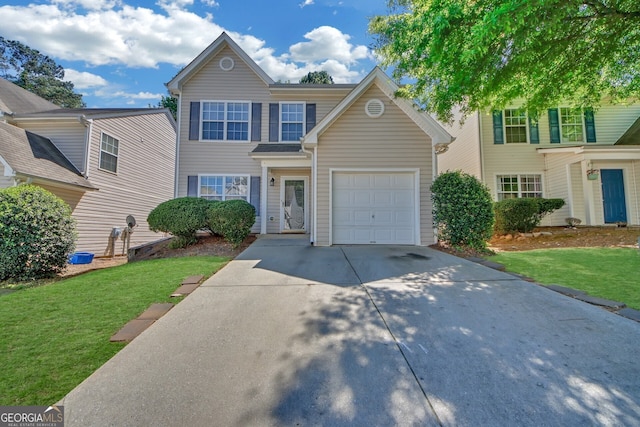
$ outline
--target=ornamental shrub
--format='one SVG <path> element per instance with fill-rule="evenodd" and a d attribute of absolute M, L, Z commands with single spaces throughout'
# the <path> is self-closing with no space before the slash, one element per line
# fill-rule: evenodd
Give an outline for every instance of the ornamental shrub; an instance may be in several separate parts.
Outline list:
<path fill-rule="evenodd" d="M 249 234 L 256 219 L 255 207 L 243 200 L 227 200 L 214 205 L 209 209 L 208 220 L 208 226 L 213 232 L 222 236 L 235 247 L 239 246 Z"/>
<path fill-rule="evenodd" d="M 476 177 L 460 171 L 449 171 L 438 176 L 431 186 L 434 222 L 437 228 L 439 240 L 447 243 L 455 247 L 467 247 L 478 250 L 486 250 L 486 241 L 491 237 L 494 219 L 492 198 L 487 187 L 479 181 Z"/>
<path fill-rule="evenodd" d="M 565 203 L 563 199 L 523 198 L 515 198 L 513 199 L 506 199 L 495 203 L 494 208 L 496 221 L 495 224 L 495 232 L 498 234 L 504 234 L 514 232 L 518 232 L 527 233 L 533 231 L 540 223 L 544 216 L 562 207 Z"/>
<path fill-rule="evenodd" d="M 76 238 L 75 221 L 72 217 L 71 208 L 64 201 L 45 189 L 32 185 L 21 185 L 0 190 L 0 280 L 12 279 L 25 280 L 50 277 L 62 271 L 68 262 L 68 256 L 74 251 Z"/>
<path fill-rule="evenodd" d="M 160 204 L 149 213 L 147 221 L 151 230 L 169 233 L 176 237 L 171 246 L 175 248 L 187 246 L 196 242 L 196 231 L 203 229 L 207 229 L 207 216 L 209 208 L 215 203 L 220 202 L 210 201 L 202 198 L 188 197 L 183 197 L 166 201 Z"/>

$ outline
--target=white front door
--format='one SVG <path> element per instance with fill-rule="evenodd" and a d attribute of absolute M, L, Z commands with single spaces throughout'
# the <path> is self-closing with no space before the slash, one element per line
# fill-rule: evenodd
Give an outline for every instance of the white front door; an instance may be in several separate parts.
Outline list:
<path fill-rule="evenodd" d="M 281 232 L 305 232 L 307 229 L 307 208 L 308 204 L 307 197 L 307 190 L 308 178 L 297 176 L 282 176 L 281 181 L 280 202 L 281 200 L 280 227 Z"/>

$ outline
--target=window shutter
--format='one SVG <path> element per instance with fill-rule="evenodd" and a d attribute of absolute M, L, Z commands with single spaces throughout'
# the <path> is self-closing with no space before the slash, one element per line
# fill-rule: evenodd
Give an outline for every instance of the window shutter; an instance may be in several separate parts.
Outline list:
<path fill-rule="evenodd" d="M 251 176 L 250 187 L 250 204 L 254 206 L 256 212 L 256 216 L 260 216 L 260 200 L 261 190 L 260 186 L 261 178 L 260 176 Z"/>
<path fill-rule="evenodd" d="M 585 128 L 586 132 L 586 141 L 589 143 L 595 143 L 596 141 L 595 125 L 594 118 L 594 113 L 592 109 L 589 108 L 584 111 Z"/>
<path fill-rule="evenodd" d="M 251 141 L 261 141 L 261 129 L 262 107 L 262 103 L 252 103 L 252 107 L 251 130 Z"/>
<path fill-rule="evenodd" d="M 187 183 L 187 196 L 190 197 L 197 197 L 198 195 L 198 176 L 188 176 Z"/>
<path fill-rule="evenodd" d="M 503 124 L 503 120 L 502 111 L 496 109 L 493 113 L 493 126 L 494 140 L 494 144 L 504 144 Z"/>
<path fill-rule="evenodd" d="M 561 143 L 558 109 L 549 109 L 548 112 L 549 121 L 550 139 L 550 143 Z"/>
<path fill-rule="evenodd" d="M 199 140 L 199 135 L 200 125 L 199 121 L 200 117 L 200 102 L 190 102 L 189 129 L 189 140 Z"/>
<path fill-rule="evenodd" d="M 539 144 L 539 134 L 538 119 L 537 115 L 530 115 L 528 119 L 529 127 L 529 131 L 530 143 L 535 144 Z"/>
<path fill-rule="evenodd" d="M 269 142 L 279 142 L 279 103 L 269 103 Z"/>
<path fill-rule="evenodd" d="M 306 104 L 306 127 L 305 134 L 309 132 L 316 124 L 316 104 Z"/>

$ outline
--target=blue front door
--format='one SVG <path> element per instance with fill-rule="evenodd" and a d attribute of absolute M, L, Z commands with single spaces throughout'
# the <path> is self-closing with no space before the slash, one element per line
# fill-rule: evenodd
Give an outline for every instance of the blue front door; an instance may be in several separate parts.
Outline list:
<path fill-rule="evenodd" d="M 623 173 L 622 169 L 601 169 L 601 174 L 604 214 L 605 223 L 627 222 L 625 194 L 624 188 Z"/>

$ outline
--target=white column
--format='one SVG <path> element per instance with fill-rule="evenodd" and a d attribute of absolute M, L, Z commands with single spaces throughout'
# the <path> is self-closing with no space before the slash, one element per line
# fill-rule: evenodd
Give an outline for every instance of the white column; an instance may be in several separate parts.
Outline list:
<path fill-rule="evenodd" d="M 595 210 L 594 191 L 593 184 L 600 181 L 589 181 L 587 178 L 587 171 L 589 168 L 589 160 L 581 160 L 581 169 L 583 188 L 585 211 L 585 225 L 595 225 Z"/>
<path fill-rule="evenodd" d="M 261 186 L 260 209 L 260 216 L 261 220 L 260 229 L 260 234 L 267 234 L 267 204 L 268 184 L 269 186 L 268 177 L 268 167 L 263 165 L 262 167 Z"/>

